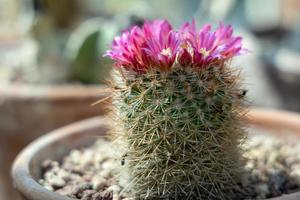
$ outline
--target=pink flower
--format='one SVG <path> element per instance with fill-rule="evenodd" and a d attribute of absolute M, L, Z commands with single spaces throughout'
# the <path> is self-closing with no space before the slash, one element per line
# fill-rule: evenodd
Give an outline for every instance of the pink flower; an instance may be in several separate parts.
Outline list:
<path fill-rule="evenodd" d="M 147 64 L 152 67 L 157 68 L 158 68 L 165 71 L 165 70 L 170 69 L 173 65 L 175 61 L 177 53 L 179 49 L 180 44 L 180 40 L 178 38 L 177 33 L 173 31 L 168 31 L 170 32 L 161 32 L 156 36 L 154 36 L 148 39 L 147 40 L 142 47 L 142 52 L 146 55 L 147 59 Z"/>
<path fill-rule="evenodd" d="M 233 36 L 233 30 L 231 25 L 225 26 L 221 23 L 215 32 L 211 30 L 211 25 L 207 24 L 202 27 L 199 32 L 197 32 L 194 19 L 191 24 L 186 22 L 179 30 L 184 45 L 183 47 L 188 49 L 193 58 L 193 66 L 199 67 L 203 67 L 207 66 L 211 64 L 216 64 L 225 62 L 229 60 L 233 57 L 241 54 L 246 52 L 246 50 L 242 48 L 242 38 Z M 180 56 L 178 60 L 182 60 Z"/>
<path fill-rule="evenodd" d="M 110 57 L 114 60 L 116 61 L 115 66 L 119 67 L 123 67 L 127 69 L 132 69 L 136 71 L 144 71 L 145 67 L 146 67 L 143 61 L 144 59 L 142 56 L 141 46 L 144 44 L 145 40 L 145 36 L 143 30 L 136 26 L 135 25 L 132 29 L 121 34 L 121 36 L 117 36 L 113 41 L 112 48 L 112 50 L 108 50 L 105 55 Z"/>
<path fill-rule="evenodd" d="M 138 72 L 144 72 L 150 68 L 157 68 L 163 70 L 170 68 L 174 64 L 180 43 L 179 37 L 178 37 L 176 32 L 174 32 L 172 26 L 165 20 L 155 20 L 153 21 L 146 21 L 143 27 L 141 28 L 135 26 L 130 30 L 123 33 L 120 37 L 116 37 L 113 42 L 112 46 L 112 50 L 107 51 L 105 55 L 110 57 L 117 62 L 114 64 L 118 67 L 123 67 L 129 70 L 132 70 Z"/>
<path fill-rule="evenodd" d="M 114 60 L 117 67 L 122 67 L 128 70 L 132 70 L 138 72 L 146 72 L 148 69 L 153 68 L 164 71 L 170 69 L 177 63 L 184 67 L 188 66 L 201 68 L 209 66 L 213 64 L 217 65 L 225 62 L 237 55 L 243 54 L 247 51 L 242 48 L 242 38 L 240 37 L 233 36 L 233 30 L 230 25 L 226 26 L 221 23 L 215 32 L 211 30 L 211 25 L 205 25 L 197 32 L 195 20 L 194 19 L 191 23 L 185 22 L 178 32 L 174 30 L 168 21 L 164 20 L 155 20 L 153 21 L 146 21 L 142 28 L 135 26 L 129 30 L 124 32 L 121 36 L 115 38 L 112 45 L 112 49 L 106 52 L 105 56 L 109 56 Z"/>

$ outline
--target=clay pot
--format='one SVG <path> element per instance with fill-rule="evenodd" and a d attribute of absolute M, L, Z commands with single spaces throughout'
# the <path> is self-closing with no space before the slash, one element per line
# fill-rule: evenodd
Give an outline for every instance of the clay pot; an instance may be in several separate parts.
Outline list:
<path fill-rule="evenodd" d="M 27 147 L 16 159 L 12 171 L 12 175 L 16 189 L 20 192 L 25 200 L 70 200 L 72 199 L 50 191 L 39 185 L 37 181 L 41 176 L 41 163 L 46 159 L 61 160 L 63 156 L 67 154 L 72 149 L 85 146 L 91 144 L 97 136 L 103 136 L 110 127 L 109 126 L 110 122 L 101 117 L 96 117 L 61 128 L 46 135 L 37 140 Z M 287 112 L 262 110 L 252 109 L 249 114 L 246 120 L 249 125 L 256 128 L 265 129 L 271 134 L 278 134 L 279 136 L 284 132 L 284 137 L 295 135 L 295 136 L 300 137 L 300 115 Z M 300 192 L 297 192 L 272 199 L 275 200 L 289 200 L 300 199 Z"/>
<path fill-rule="evenodd" d="M 286 65 L 276 62 L 276 57 L 279 57 L 275 52 L 271 52 L 266 53 L 262 56 L 262 60 L 264 65 L 264 69 L 268 79 L 276 91 L 278 96 L 282 103 L 282 108 L 286 109 L 300 112 L 299 100 L 300 102 L 300 95 L 299 91 L 300 83 L 300 71 L 299 64 L 300 56 L 299 52 L 291 51 L 294 54 L 299 54 L 295 60 L 295 56 L 287 57 L 284 59 L 294 63 L 292 64 Z"/>
<path fill-rule="evenodd" d="M 50 86 L 52 87 L 40 86 L 9 85 L 7 86 L 0 86 L 0 172 L 0 179 L 1 191 L 0 200 L 17 199 L 14 195 L 15 190 L 12 188 L 9 173 L 12 163 L 15 157 L 23 147 L 36 138 L 49 131 L 75 121 L 94 116 L 104 114 L 106 109 L 103 105 L 89 106 L 94 102 L 105 97 L 109 94 L 103 92 L 104 87 L 100 86 L 75 86 L 71 85 L 61 86 Z"/>

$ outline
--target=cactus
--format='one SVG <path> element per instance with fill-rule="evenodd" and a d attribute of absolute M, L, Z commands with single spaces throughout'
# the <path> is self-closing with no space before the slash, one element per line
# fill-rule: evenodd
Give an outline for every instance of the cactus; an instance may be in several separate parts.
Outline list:
<path fill-rule="evenodd" d="M 65 54 L 71 66 L 70 71 L 70 81 L 78 81 L 82 83 L 93 84 L 106 81 L 108 79 L 112 64 L 111 60 L 108 58 L 99 58 L 99 53 L 102 54 L 106 48 L 108 43 L 112 41 L 115 34 L 121 31 L 121 28 L 128 27 L 130 23 L 136 24 L 141 22 L 143 19 L 136 16 L 129 17 L 122 23 L 118 21 L 109 20 L 105 20 L 101 18 L 93 18 L 85 21 L 72 33 L 68 42 Z"/>
<path fill-rule="evenodd" d="M 118 24 L 108 20 L 104 20 L 100 18 L 96 18 L 87 20 L 80 24 L 78 28 L 72 33 L 68 42 L 67 41 L 65 56 L 68 59 L 71 66 L 70 69 L 70 75 L 69 79 L 72 81 L 77 81 L 88 84 L 93 84 L 101 82 L 103 83 L 108 76 L 110 71 L 112 62 L 107 58 L 99 58 L 99 51 L 101 55 L 106 48 L 107 44 L 112 41 L 113 37 L 119 30 Z"/>
<path fill-rule="evenodd" d="M 245 135 L 241 121 L 241 116 L 244 112 L 243 107 L 243 93 L 239 83 L 239 77 L 235 70 L 229 66 L 231 58 L 246 51 L 242 47 L 241 38 L 232 36 L 232 27 L 221 25 L 216 31 L 211 31 L 210 25 L 206 25 L 198 32 L 196 31 L 195 22 L 184 24 L 179 31 L 174 31 L 171 25 L 165 20 L 157 20 L 150 22 L 146 22 L 142 28 L 134 27 L 115 39 L 111 50 L 107 51 L 106 55 L 111 57 L 115 62 L 117 70 L 115 104 L 117 108 L 120 128 L 119 138 L 125 145 L 126 165 L 130 180 L 130 189 L 136 199 L 238 199 L 237 195 L 242 171 L 240 159 L 240 144 Z"/>

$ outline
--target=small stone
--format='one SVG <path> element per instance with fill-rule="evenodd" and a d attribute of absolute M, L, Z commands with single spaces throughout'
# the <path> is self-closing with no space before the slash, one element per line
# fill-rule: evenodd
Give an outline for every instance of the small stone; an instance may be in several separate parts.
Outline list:
<path fill-rule="evenodd" d="M 121 200 L 121 197 L 117 194 L 113 194 L 113 200 Z"/>
<path fill-rule="evenodd" d="M 71 184 L 67 185 L 64 187 L 55 191 L 56 192 L 62 195 L 67 196 L 73 196 L 71 194 L 74 189 L 75 186 Z"/>
<path fill-rule="evenodd" d="M 61 178 L 55 175 L 52 175 L 52 176 L 48 178 L 48 182 L 52 187 L 56 188 L 60 188 L 64 186 L 65 186 L 66 182 Z"/>
<path fill-rule="evenodd" d="M 96 154 L 95 157 L 95 162 L 93 163 L 101 163 L 109 158 L 107 155 L 103 154 Z"/>
<path fill-rule="evenodd" d="M 42 187 L 44 187 L 48 190 L 50 191 L 54 191 L 54 189 L 50 184 L 46 183 L 42 185 L 44 186 Z"/>
<path fill-rule="evenodd" d="M 97 192 L 93 194 L 91 199 L 89 200 L 113 200 L 113 194 L 110 192 L 106 192 L 106 191 L 104 192 Z"/>
<path fill-rule="evenodd" d="M 105 169 L 101 171 L 100 171 L 99 175 L 105 178 L 107 178 L 111 177 L 112 173 L 113 172 L 109 169 Z"/>
<path fill-rule="evenodd" d="M 250 161 L 245 164 L 245 169 L 248 170 L 252 170 L 255 166 L 253 162 Z"/>
<path fill-rule="evenodd" d="M 81 158 L 82 158 L 81 154 L 83 154 L 78 150 L 72 150 L 70 153 L 69 157 L 71 162 L 76 163 L 77 164 L 81 162 Z"/>
<path fill-rule="evenodd" d="M 115 161 L 111 159 L 106 161 L 102 164 L 103 169 L 109 169 L 110 170 L 114 168 L 115 166 Z"/>
<path fill-rule="evenodd" d="M 101 193 L 99 192 L 97 192 L 93 194 L 90 200 L 102 200 L 103 198 Z"/>
<path fill-rule="evenodd" d="M 65 181 L 66 181 L 70 180 L 70 176 L 69 173 L 62 169 L 57 172 L 57 176 Z"/>
<path fill-rule="evenodd" d="M 83 167 L 90 166 L 91 166 L 91 163 L 93 163 L 94 155 L 93 151 L 91 150 L 87 150 L 82 153 L 80 163 L 78 163 L 79 165 Z"/>
<path fill-rule="evenodd" d="M 263 194 L 264 195 L 269 193 L 269 189 L 267 184 L 257 184 L 259 185 L 255 186 L 255 189 L 258 194 Z"/>
<path fill-rule="evenodd" d="M 76 197 L 81 198 L 83 194 L 82 195 L 83 191 L 92 189 L 92 188 L 91 184 L 85 183 L 82 184 L 74 188 L 71 194 L 72 195 Z"/>
<path fill-rule="evenodd" d="M 107 181 L 104 177 L 100 176 L 97 176 L 93 178 L 92 181 L 93 189 L 97 190 L 98 191 L 102 188 L 104 188 L 107 184 L 106 185 Z"/>
<path fill-rule="evenodd" d="M 111 192 L 106 191 L 102 193 L 102 196 L 103 200 L 113 200 L 113 193 Z"/>
<path fill-rule="evenodd" d="M 94 190 L 87 190 L 83 191 L 83 192 L 81 200 L 91 200 L 92 196 L 97 192 Z"/>
<path fill-rule="evenodd" d="M 120 192 L 120 187 L 117 185 L 112 185 L 106 189 L 106 191 L 113 192 L 113 194 L 116 194 Z"/>
<path fill-rule="evenodd" d="M 290 176 L 293 177 L 293 182 L 294 182 L 298 185 L 300 185 L 300 169 L 299 168 L 295 168 L 297 169 L 293 169 L 290 173 Z"/>

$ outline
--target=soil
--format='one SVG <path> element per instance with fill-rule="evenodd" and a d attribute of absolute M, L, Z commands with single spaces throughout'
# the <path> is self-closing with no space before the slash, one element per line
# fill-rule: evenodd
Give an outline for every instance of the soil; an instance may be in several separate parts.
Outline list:
<path fill-rule="evenodd" d="M 126 180 L 126 178 L 121 179 L 117 176 L 119 170 L 124 169 L 122 157 L 120 153 L 112 151 L 114 144 L 104 140 L 98 140 L 92 145 L 86 148 L 72 150 L 68 155 L 63 158 L 62 162 L 47 160 L 43 163 L 44 176 L 39 182 L 47 189 L 75 199 L 88 200 L 129 200 L 129 193 L 123 192 L 126 187 L 127 181 L 121 182 L 117 180 Z M 267 136 L 263 134 L 258 134 L 251 137 L 247 143 L 243 145 L 245 161 L 245 168 L 246 174 L 242 184 L 249 190 L 251 190 L 252 195 L 251 199 L 263 199 L 297 191 L 300 187 L 300 144 L 283 143 L 278 138 Z"/>

